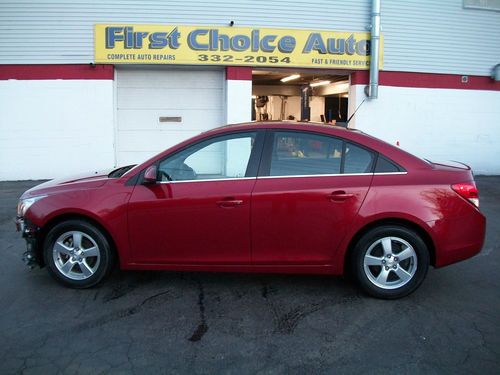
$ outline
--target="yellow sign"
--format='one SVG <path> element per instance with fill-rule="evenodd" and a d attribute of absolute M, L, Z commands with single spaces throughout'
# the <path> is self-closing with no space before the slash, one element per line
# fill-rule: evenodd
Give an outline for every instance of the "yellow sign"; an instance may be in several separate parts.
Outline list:
<path fill-rule="evenodd" d="M 347 32 L 282 29 L 165 25 L 123 25 L 95 25 L 95 62 L 117 64 L 173 64 L 196 65 L 221 65 L 330 68 L 341 69 L 369 69 L 370 59 L 370 32 Z M 382 67 L 382 54 L 378 65 Z M 381 41 L 381 53 L 383 50 L 383 41 Z"/>

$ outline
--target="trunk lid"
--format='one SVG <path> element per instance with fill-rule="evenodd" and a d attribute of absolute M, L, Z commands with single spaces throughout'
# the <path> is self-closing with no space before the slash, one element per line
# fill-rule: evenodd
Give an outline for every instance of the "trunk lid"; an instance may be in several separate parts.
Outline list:
<path fill-rule="evenodd" d="M 433 169 L 443 169 L 447 170 L 452 169 L 471 170 L 471 167 L 464 163 L 456 161 L 431 161 L 426 159 L 426 161 L 427 161 L 432 165 Z"/>

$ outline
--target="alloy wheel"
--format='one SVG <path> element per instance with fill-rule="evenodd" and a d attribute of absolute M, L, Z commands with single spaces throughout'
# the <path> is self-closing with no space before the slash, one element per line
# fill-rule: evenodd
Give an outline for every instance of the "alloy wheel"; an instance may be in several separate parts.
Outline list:
<path fill-rule="evenodd" d="M 80 231 L 70 231 L 64 233 L 58 237 L 53 246 L 52 252 L 54 263 L 59 272 L 69 279 L 76 280 L 84 280 L 94 275 L 100 264 L 100 253 L 99 248 L 96 242 L 92 237 L 85 233 Z"/>
<path fill-rule="evenodd" d="M 394 289 L 402 287 L 410 281 L 415 275 L 417 268 L 417 255 L 412 245 L 403 239 L 398 237 L 384 237 L 373 242 L 366 252 L 363 259 L 364 271 L 368 279 L 376 286 L 383 289 Z"/>

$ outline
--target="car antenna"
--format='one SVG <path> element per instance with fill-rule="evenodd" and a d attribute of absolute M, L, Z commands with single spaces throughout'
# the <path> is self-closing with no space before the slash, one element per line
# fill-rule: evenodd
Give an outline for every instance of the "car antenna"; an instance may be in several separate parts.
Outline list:
<path fill-rule="evenodd" d="M 362 102 L 359 105 L 354 112 L 349 118 L 347 121 L 346 126 L 347 129 L 349 124 L 349 123 L 354 116 L 357 112 L 363 103 L 365 102 L 366 98 L 364 98 Z"/>

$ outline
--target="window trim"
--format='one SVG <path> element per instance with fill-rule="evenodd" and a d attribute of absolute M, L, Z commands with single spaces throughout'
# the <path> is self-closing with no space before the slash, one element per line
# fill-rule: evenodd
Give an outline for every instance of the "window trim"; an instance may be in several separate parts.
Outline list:
<path fill-rule="evenodd" d="M 349 177 L 361 176 L 365 176 L 394 175 L 405 175 L 409 173 L 405 171 L 406 172 L 391 172 L 369 173 L 364 173 L 342 174 L 322 174 L 300 175 L 293 175 L 271 176 L 257 176 L 257 179 L 273 179 L 294 178 L 307 178 L 330 177 L 340 177 L 344 176 Z"/>
<path fill-rule="evenodd" d="M 254 180 L 258 177 L 254 176 L 252 177 L 231 178 L 212 179 L 208 179 L 188 180 L 166 181 L 157 181 L 157 184 L 173 184 L 199 182 L 212 182 L 231 181 L 252 180 Z"/>
<path fill-rule="evenodd" d="M 329 177 L 339 177 L 344 176 L 348 177 L 359 176 L 382 175 L 405 175 L 409 173 L 401 165 L 385 155 L 371 149 L 354 141 L 348 140 L 344 138 L 318 132 L 312 132 L 308 130 L 272 129 L 250 129 L 241 129 L 233 132 L 214 135 L 189 144 L 174 152 L 167 155 L 151 164 L 159 167 L 159 164 L 166 159 L 175 155 L 194 145 L 216 138 L 242 133 L 247 133 L 256 132 L 256 138 L 255 145 L 250 156 L 245 177 L 237 178 L 211 179 L 188 180 L 168 181 L 157 181 L 157 184 L 204 182 L 237 181 L 242 180 L 282 178 L 306 178 Z M 275 132 L 306 133 L 338 139 L 343 142 L 343 153 L 341 163 L 341 171 L 343 171 L 343 166 L 345 158 L 345 145 L 348 142 L 365 149 L 375 155 L 372 167 L 372 172 L 348 174 L 344 173 L 334 174 L 289 175 L 273 176 L 263 174 L 266 168 L 270 172 L 270 165 Z M 399 168 L 400 172 L 374 172 L 380 155 L 386 158 Z M 134 184 L 142 184 L 143 177 L 145 170 L 151 165 L 149 165 L 129 180 Z"/>
<path fill-rule="evenodd" d="M 157 184 L 175 184 L 191 182 L 208 182 L 231 181 L 251 180 L 266 179 L 272 179 L 295 178 L 307 178 L 330 177 L 340 177 L 344 176 L 349 177 L 359 176 L 388 175 L 405 175 L 408 173 L 405 171 L 403 172 L 390 172 L 368 173 L 341 174 L 323 174 L 301 175 L 294 175 L 272 176 L 263 176 L 249 177 L 235 178 L 213 179 L 188 180 L 168 181 L 158 181 Z"/>

